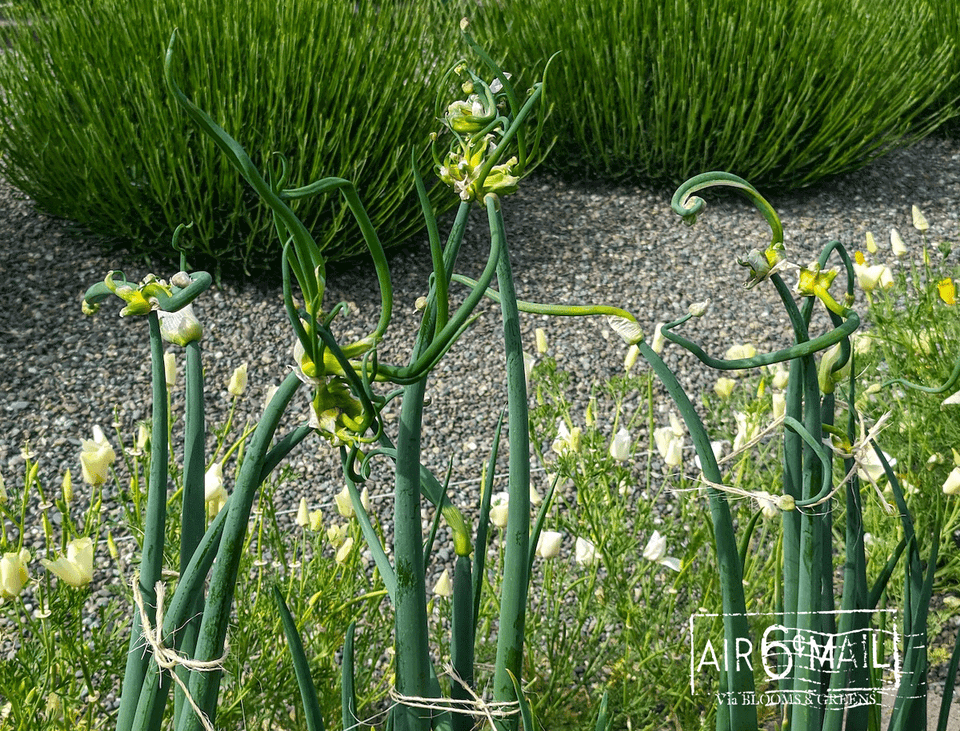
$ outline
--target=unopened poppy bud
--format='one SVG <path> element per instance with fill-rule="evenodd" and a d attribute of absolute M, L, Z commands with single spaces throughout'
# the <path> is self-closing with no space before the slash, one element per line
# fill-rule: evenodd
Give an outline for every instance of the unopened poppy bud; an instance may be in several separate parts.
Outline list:
<path fill-rule="evenodd" d="M 666 323 L 657 323 L 651 344 L 651 348 L 656 354 L 661 354 L 665 346 L 666 339 L 662 331 L 663 325 Z"/>
<path fill-rule="evenodd" d="M 305 528 L 310 522 L 307 502 L 305 497 L 301 497 L 295 522 L 300 528 Z"/>
<path fill-rule="evenodd" d="M 537 353 L 541 355 L 546 354 L 548 347 L 547 338 L 543 329 L 541 328 L 536 328 L 535 333 L 536 347 Z"/>
<path fill-rule="evenodd" d="M 585 423 L 588 428 L 594 427 L 596 423 L 595 413 L 597 406 L 595 398 L 591 398 L 588 403 L 585 413 Z"/>
<path fill-rule="evenodd" d="M 912 222 L 914 227 L 919 231 L 924 232 L 928 230 L 929 226 L 928 222 L 924 215 L 916 205 L 912 205 Z"/>
<path fill-rule="evenodd" d="M 415 304 L 415 308 L 417 311 L 421 311 L 425 310 L 429 299 L 425 296 L 421 296 L 416 299 Z"/>
<path fill-rule="evenodd" d="M 906 247 L 897 229 L 891 227 L 890 232 L 891 250 L 898 258 L 908 253 Z"/>
<path fill-rule="evenodd" d="M 107 544 L 108 552 L 111 558 L 115 561 L 119 559 L 119 552 L 111 532 L 108 531 L 107 536 Z"/>
<path fill-rule="evenodd" d="M 248 380 L 247 375 L 247 364 L 243 363 L 235 369 L 230 378 L 227 389 L 232 396 L 238 397 L 242 395 L 246 388 Z"/>
<path fill-rule="evenodd" d="M 141 423 L 138 428 L 138 432 L 136 442 L 136 448 L 142 451 L 146 448 L 150 435 L 150 431 L 146 425 Z"/>
<path fill-rule="evenodd" d="M 444 569 L 435 585 L 433 589 L 434 594 L 441 597 L 448 598 L 453 595 L 453 587 L 449 571 L 448 569 Z"/>
<path fill-rule="evenodd" d="M 628 372 L 633 368 L 636 363 L 640 353 L 639 348 L 636 344 L 630 346 L 624 360 L 624 369 Z"/>
<path fill-rule="evenodd" d="M 72 477 L 69 469 L 67 469 L 64 474 L 62 482 L 62 494 L 65 504 L 69 505 L 73 499 Z"/>
<path fill-rule="evenodd" d="M 177 373 L 176 359 L 174 353 L 170 351 L 164 352 L 164 368 L 165 380 L 167 388 L 171 389 L 176 385 Z"/>

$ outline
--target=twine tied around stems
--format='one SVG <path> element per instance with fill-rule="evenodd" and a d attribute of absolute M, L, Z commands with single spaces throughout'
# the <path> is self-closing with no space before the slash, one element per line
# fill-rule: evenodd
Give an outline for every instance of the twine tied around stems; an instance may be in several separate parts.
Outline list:
<path fill-rule="evenodd" d="M 491 728 L 495 728 L 495 719 L 503 720 L 518 715 L 520 711 L 520 701 L 486 701 L 479 697 L 469 685 L 449 665 L 444 667 L 444 672 L 470 695 L 470 699 L 458 699 L 435 697 L 408 696 L 400 693 L 393 687 L 389 692 L 394 704 L 437 712 L 452 712 L 478 718 L 483 718 L 487 720 Z"/>
<path fill-rule="evenodd" d="M 223 669 L 223 663 L 226 658 L 226 652 L 218 659 L 207 661 L 201 661 L 190 658 L 163 644 L 163 603 L 165 587 L 162 581 L 158 581 L 155 586 L 156 598 L 156 614 L 155 625 L 149 618 L 139 586 L 139 572 L 134 572 L 131 582 L 134 599 L 140 617 L 142 637 L 149 648 L 160 670 L 169 671 L 172 678 L 182 691 L 185 697 L 206 731 L 215 731 L 211 721 L 195 702 L 185 683 L 175 671 L 178 666 L 191 670 L 206 672 Z"/>

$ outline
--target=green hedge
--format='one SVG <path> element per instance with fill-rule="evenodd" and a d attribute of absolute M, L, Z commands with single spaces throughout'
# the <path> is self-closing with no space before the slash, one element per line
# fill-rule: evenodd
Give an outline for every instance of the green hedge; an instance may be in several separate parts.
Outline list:
<path fill-rule="evenodd" d="M 138 252 L 170 255 L 170 231 L 182 221 L 195 224 L 183 241 L 194 247 L 191 264 L 212 260 L 248 271 L 275 267 L 278 252 L 267 213 L 208 140 L 201 138 L 167 97 L 161 78 L 162 56 L 172 28 L 180 27 L 182 88 L 247 148 L 258 165 L 270 167 L 270 152 L 283 152 L 290 165 L 288 181 L 299 186 L 330 174 L 353 179 L 387 245 L 401 242 L 420 227 L 409 167 L 409 144 L 420 145 L 419 167 L 426 181 L 436 180 L 424 143 L 434 125 L 434 100 L 441 75 L 464 50 L 455 28 L 461 15 L 468 15 L 482 40 L 528 83 L 554 51 L 562 52 L 551 68 L 546 97 L 557 105 L 548 125 L 557 142 L 548 164 L 563 172 L 675 184 L 706 169 L 725 169 L 765 186 L 803 186 L 828 175 L 857 168 L 884 152 L 928 133 L 957 111 L 960 13 L 956 6 L 867 0 L 542 0 L 488 2 L 398 1 L 379 5 L 351 0 L 248 1 L 202 0 L 32 0 L 33 24 L 11 32 L 14 52 L 0 53 L 0 109 L 6 125 L 0 136 L 0 172 L 47 210 L 128 242 Z M 338 198 L 300 202 L 298 211 L 332 259 L 352 255 L 362 243 Z M 438 208 L 453 197 L 437 188 L 432 195 Z"/>
<path fill-rule="evenodd" d="M 943 93 L 958 64 L 952 44 L 940 29 L 940 18 L 926 4 L 883 0 L 528 0 L 488 8 L 481 37 L 504 39 L 509 45 L 509 63 L 536 72 L 543 60 L 560 48 L 549 91 L 557 107 L 550 127 L 559 140 L 548 164 L 562 170 L 677 184 L 692 175 L 712 169 L 728 170 L 763 185 L 803 186 L 827 175 L 857 168 L 882 153 L 930 132 L 944 117 L 928 111 Z"/>
<path fill-rule="evenodd" d="M 185 91 L 247 149 L 258 165 L 280 169 L 269 153 L 283 152 L 289 164 L 288 185 L 304 185 L 331 174 L 355 181 L 375 223 L 389 241 L 398 242 L 418 228 L 420 217 L 410 170 L 410 144 L 418 145 L 421 173 L 436 181 L 427 147 L 439 80 L 461 49 L 454 15 L 438 3 L 397 1 L 381 7 L 352 0 L 293 0 L 234 2 L 224 0 L 46 0 L 38 16 L 13 39 L 14 53 L 0 54 L 0 109 L 7 127 L 0 135 L 0 172 L 44 209 L 130 243 L 135 251 L 169 256 L 171 230 L 183 221 L 195 224 L 182 240 L 192 249 L 191 264 L 212 260 L 249 271 L 275 267 L 279 252 L 269 215 L 212 143 L 201 136 L 168 96 L 162 80 L 162 60 L 172 29 L 180 28 L 178 79 Z M 332 259 L 355 253 L 363 242 L 337 197 L 301 202 L 296 210 Z M 433 200 L 450 200 L 449 194 L 437 188 Z"/>

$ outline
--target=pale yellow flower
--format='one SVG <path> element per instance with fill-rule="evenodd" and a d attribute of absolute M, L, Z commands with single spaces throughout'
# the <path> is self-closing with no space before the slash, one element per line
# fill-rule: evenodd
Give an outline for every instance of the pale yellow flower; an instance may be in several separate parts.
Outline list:
<path fill-rule="evenodd" d="M 714 385 L 714 390 L 718 397 L 726 400 L 730 397 L 737 384 L 735 380 L 730 378 L 722 377 L 718 379 Z"/>
<path fill-rule="evenodd" d="M 595 564 L 599 561 L 599 556 L 596 547 L 590 540 L 581 537 L 577 537 L 575 545 L 575 559 L 576 563 L 582 566 L 590 566 Z"/>
<path fill-rule="evenodd" d="M 563 419 L 558 419 L 557 426 L 558 433 L 550 448 L 556 453 L 562 455 L 568 451 L 577 452 L 579 448 L 581 433 L 579 427 L 569 429 Z"/>
<path fill-rule="evenodd" d="M 630 458 L 632 442 L 629 431 L 625 428 L 621 427 L 613 438 L 609 448 L 609 453 L 612 458 L 619 462 L 625 462 Z"/>
<path fill-rule="evenodd" d="M 749 344 L 738 344 L 730 347 L 726 352 L 724 358 L 726 360 L 735 360 L 751 358 L 756 355 L 756 351 L 755 347 Z"/>
<path fill-rule="evenodd" d="M 338 564 L 341 564 L 345 562 L 349 556 L 354 546 L 354 537 L 348 536 L 338 550 L 336 554 L 335 559 Z"/>
<path fill-rule="evenodd" d="M 949 495 L 955 495 L 960 494 L 960 467 L 955 467 L 949 474 L 942 486 L 943 493 Z"/>
<path fill-rule="evenodd" d="M 110 474 L 110 468 L 116 459 L 116 454 L 99 426 L 93 426 L 93 440 L 82 440 L 80 457 L 83 480 L 87 483 L 95 486 L 103 484 L 108 478 Z"/>
<path fill-rule="evenodd" d="M 541 531 L 537 542 L 536 551 L 536 555 L 545 559 L 555 558 L 559 554 L 561 546 L 563 534 L 555 531 Z"/>
<path fill-rule="evenodd" d="M 17 598 L 30 578 L 27 568 L 30 559 L 30 552 L 22 548 L 19 552 L 5 552 L 0 560 L 0 599 L 7 600 Z"/>
<path fill-rule="evenodd" d="M 54 561 L 40 559 L 42 565 L 57 576 L 61 580 L 74 587 L 79 588 L 89 584 L 93 577 L 93 540 L 89 537 L 84 537 L 68 542 L 66 556 L 61 557 Z"/>
<path fill-rule="evenodd" d="M 499 492 L 492 497 L 489 515 L 490 522 L 499 528 L 505 529 L 508 523 L 509 501 L 509 494 L 506 492 Z"/>
<path fill-rule="evenodd" d="M 667 542 L 665 537 L 661 535 L 658 531 L 654 531 L 647 543 L 642 555 L 648 561 L 666 566 L 671 569 L 679 572 L 681 567 L 680 561 L 676 557 L 667 556 Z"/>
<path fill-rule="evenodd" d="M 222 466 L 222 462 L 215 462 L 208 469 L 205 474 L 204 487 L 204 498 L 208 517 L 214 518 L 224 506 L 228 496 L 224 487 Z"/>

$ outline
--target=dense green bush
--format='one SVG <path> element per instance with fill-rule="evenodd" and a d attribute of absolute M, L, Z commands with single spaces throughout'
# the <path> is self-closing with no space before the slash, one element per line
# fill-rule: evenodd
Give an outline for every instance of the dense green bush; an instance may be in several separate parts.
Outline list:
<path fill-rule="evenodd" d="M 531 0 L 488 8 L 484 32 L 509 44 L 509 63 L 534 72 L 556 49 L 562 49 L 548 90 L 557 106 L 551 126 L 559 141 L 548 164 L 608 176 L 658 180 L 675 184 L 694 174 L 713 169 L 728 170 L 763 185 L 806 185 L 825 175 L 856 168 L 894 146 L 901 146 L 930 131 L 940 119 L 927 110 L 947 86 L 958 60 L 946 35 L 934 50 L 925 41 L 939 20 L 926 4 L 859 0 L 671 0 L 656 3 L 639 0 Z"/>
<path fill-rule="evenodd" d="M 929 27 L 929 47 L 933 46 L 944 38 L 951 40 L 957 49 L 960 49 L 960 4 L 949 0 L 934 0 L 934 6 L 938 21 Z M 952 111 L 955 116 L 947 123 L 946 128 L 949 133 L 956 137 L 960 137 L 960 50 L 957 52 L 953 69 L 958 75 L 948 87 L 942 98 L 942 104 Z"/>
<path fill-rule="evenodd" d="M 420 218 L 410 170 L 410 145 L 418 146 L 423 173 L 433 168 L 426 147 L 439 80 L 462 47 L 456 36 L 456 20 L 440 3 L 397 1 L 385 6 L 342 0 L 228 2 L 221 0 L 45 0 L 36 16 L 12 41 L 15 52 L 0 54 L 0 110 L 6 125 L 0 137 L 0 172 L 45 209 L 131 243 L 136 251 L 170 255 L 170 231 L 182 221 L 195 223 L 183 242 L 194 247 L 193 264 L 204 258 L 252 270 L 275 266 L 279 250 L 267 211 L 210 141 L 200 136 L 168 97 L 162 81 L 162 59 L 172 30 L 179 27 L 185 64 L 176 71 L 185 91 L 248 149 L 257 164 L 279 171 L 279 164 L 265 160 L 273 152 L 283 152 L 289 164 L 288 185 L 303 185 L 332 174 L 354 180 L 382 235 L 396 243 L 416 229 Z M 338 197 L 299 202 L 297 211 L 332 258 L 354 254 L 362 243 Z"/>

